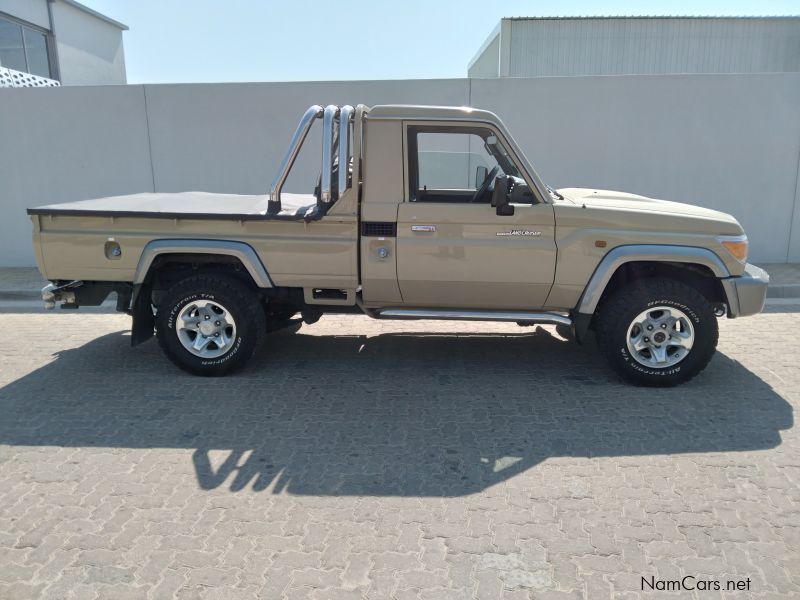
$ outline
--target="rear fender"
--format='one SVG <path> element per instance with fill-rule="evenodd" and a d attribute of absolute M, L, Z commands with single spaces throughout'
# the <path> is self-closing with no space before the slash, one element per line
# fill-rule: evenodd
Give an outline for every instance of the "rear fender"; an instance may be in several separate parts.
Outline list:
<path fill-rule="evenodd" d="M 138 345 L 153 336 L 155 323 L 151 302 L 150 285 L 148 284 L 151 268 L 157 257 L 171 254 L 220 255 L 234 257 L 240 262 L 258 288 L 269 289 L 275 287 L 267 271 L 254 249 L 249 245 L 243 242 L 224 240 L 192 239 L 163 239 L 150 241 L 143 249 L 134 275 L 133 288 L 130 301 L 130 312 L 133 318 L 131 345 Z"/>
<path fill-rule="evenodd" d="M 202 254 L 231 256 L 238 259 L 251 276 L 256 286 L 260 288 L 270 288 L 275 287 L 266 269 L 254 249 L 249 245 L 243 242 L 223 240 L 188 239 L 164 239 L 151 241 L 144 247 L 134 275 L 134 285 L 141 285 L 146 281 L 151 267 L 156 257 L 166 254 Z"/>

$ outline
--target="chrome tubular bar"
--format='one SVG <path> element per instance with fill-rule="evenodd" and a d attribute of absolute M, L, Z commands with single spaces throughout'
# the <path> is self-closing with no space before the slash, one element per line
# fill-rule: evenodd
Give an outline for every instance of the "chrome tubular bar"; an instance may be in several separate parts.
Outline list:
<path fill-rule="evenodd" d="M 567 315 L 549 312 L 504 311 L 429 309 L 379 309 L 377 313 L 379 318 L 426 319 L 435 320 L 504 321 L 564 325 L 570 326 L 573 322 Z"/>
<path fill-rule="evenodd" d="M 306 111 L 292 137 L 288 150 L 281 163 L 277 174 L 273 182 L 270 190 L 269 209 L 269 213 L 279 212 L 281 208 L 280 199 L 280 193 L 286 179 L 315 120 L 323 115 L 323 108 L 318 105 L 313 105 Z"/>
<path fill-rule="evenodd" d="M 332 200 L 332 177 L 336 118 L 339 113 L 339 107 L 334 105 L 329 105 L 324 108 L 323 121 L 322 144 L 321 177 L 320 200 L 323 204 L 330 204 Z"/>
<path fill-rule="evenodd" d="M 355 109 L 349 105 L 341 106 L 340 112 L 339 129 L 338 164 L 338 197 L 341 197 L 349 186 L 349 174 L 351 138 L 350 133 L 350 124 Z"/>

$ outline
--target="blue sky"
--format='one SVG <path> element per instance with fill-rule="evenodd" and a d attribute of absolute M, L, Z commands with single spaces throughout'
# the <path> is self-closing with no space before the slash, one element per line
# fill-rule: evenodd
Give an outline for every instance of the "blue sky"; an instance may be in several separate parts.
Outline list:
<path fill-rule="evenodd" d="M 80 0 L 86 5 L 128 25 L 131 29 L 123 34 L 129 83 L 386 79 L 465 77 L 467 65 L 500 18 L 506 16 L 615 15 L 779 15 L 800 14 L 799 0 L 733 0 L 617 1 L 595 2 L 570 0 L 539 2 L 511 0 L 414 0 L 351 2 L 248 0 Z"/>

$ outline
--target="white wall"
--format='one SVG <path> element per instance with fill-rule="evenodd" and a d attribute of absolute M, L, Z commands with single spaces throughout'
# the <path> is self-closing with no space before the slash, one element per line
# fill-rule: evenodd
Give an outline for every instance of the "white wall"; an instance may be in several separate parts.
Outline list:
<path fill-rule="evenodd" d="M 25 207 L 85 198 L 153 190 L 143 89 L 139 87 L 110 86 L 93 88 L 0 88 L 0 129 L 3 133 L 0 150 L 0 266 L 25 266 L 34 264 L 31 245 L 31 224 L 25 213 Z"/>
<path fill-rule="evenodd" d="M 0 0 L 0 11 L 21 20 L 26 21 L 44 29 L 50 29 L 50 25 L 47 4 L 47 0 Z"/>
<path fill-rule="evenodd" d="M 570 78 L 224 84 L 0 89 L 0 208 L 0 266 L 33 265 L 26 207 L 99 196 L 150 191 L 202 190 L 241 193 L 266 193 L 298 118 L 313 103 L 418 103 L 478 106 L 498 112 L 545 181 L 557 186 L 584 186 L 623 190 L 699 204 L 731 212 L 743 223 L 752 241 L 752 259 L 763 262 L 800 261 L 800 199 L 797 194 L 800 147 L 800 74 L 639 76 Z M 318 165 L 318 144 L 309 149 L 301 173 L 290 179 L 289 189 L 309 192 L 314 185 L 313 164 Z"/>
<path fill-rule="evenodd" d="M 313 104 L 347 104 L 414 103 L 462 105 L 467 103 L 469 84 L 467 80 L 418 80 L 410 81 L 324 82 L 167 85 L 145 86 L 155 182 L 157 191 L 199 190 L 248 194 L 266 193 L 299 119 L 307 107 Z M 312 192 L 318 168 L 320 147 L 311 137 L 301 158 L 314 159 L 302 162 L 299 173 L 293 174 L 287 184 L 287 191 Z"/>
<path fill-rule="evenodd" d="M 499 76 L 500 46 L 500 28 L 498 27 L 475 58 L 470 64 L 468 68 L 468 77 L 473 78 L 490 78 Z"/>
<path fill-rule="evenodd" d="M 54 2 L 51 6 L 53 23 L 61 81 L 62 85 L 69 86 L 73 85 L 126 84 L 126 75 L 122 31 L 116 26 L 64 2 Z"/>

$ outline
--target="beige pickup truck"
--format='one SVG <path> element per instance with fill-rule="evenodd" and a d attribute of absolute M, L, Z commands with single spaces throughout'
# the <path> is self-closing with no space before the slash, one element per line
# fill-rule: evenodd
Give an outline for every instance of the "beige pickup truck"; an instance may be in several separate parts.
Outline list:
<path fill-rule="evenodd" d="M 689 380 L 709 363 L 718 341 L 717 318 L 754 315 L 763 309 L 769 275 L 747 262 L 748 239 L 734 217 L 709 209 L 618 192 L 572 188 L 555 190 L 544 185 L 496 114 L 472 108 L 392 105 L 368 106 L 311 106 L 301 119 L 268 195 L 250 196 L 203 193 L 146 193 L 30 208 L 37 265 L 51 284 L 42 290 L 46 306 L 68 308 L 100 304 L 114 291 L 118 310 L 132 315 L 132 343 L 139 344 L 156 333 L 163 351 L 178 367 L 199 375 L 225 375 L 243 366 L 270 332 L 300 320 L 312 324 L 325 313 L 360 313 L 376 319 L 436 319 L 508 321 L 522 325 L 553 324 L 582 342 L 593 329 L 602 354 L 624 379 L 640 385 L 673 385 Z M 321 121 L 321 168 L 316 183 L 308 181 L 308 194 L 285 193 L 282 189 L 311 128 Z"/>

